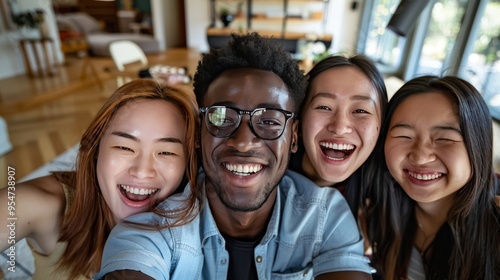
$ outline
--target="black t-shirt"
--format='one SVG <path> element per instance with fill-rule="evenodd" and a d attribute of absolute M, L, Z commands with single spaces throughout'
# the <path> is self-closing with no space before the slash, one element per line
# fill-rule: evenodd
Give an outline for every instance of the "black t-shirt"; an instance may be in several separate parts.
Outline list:
<path fill-rule="evenodd" d="M 262 237 L 257 238 L 257 240 L 247 241 L 243 241 L 234 239 L 224 235 L 226 242 L 226 249 L 229 254 L 229 264 L 227 279 L 230 280 L 256 280 L 258 279 L 254 257 L 254 249 L 259 243 Z"/>

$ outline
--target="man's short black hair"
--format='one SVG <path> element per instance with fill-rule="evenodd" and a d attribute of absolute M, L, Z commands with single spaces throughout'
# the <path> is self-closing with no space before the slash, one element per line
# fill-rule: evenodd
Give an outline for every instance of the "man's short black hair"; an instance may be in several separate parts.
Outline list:
<path fill-rule="evenodd" d="M 213 48 L 209 53 L 204 55 L 198 64 L 197 70 L 194 76 L 194 92 L 199 105 L 202 105 L 203 98 L 213 80 L 223 72 L 229 69 L 244 68 L 251 68 L 264 70 L 273 72 L 280 77 L 287 86 L 292 100 L 293 100 L 294 111 L 297 112 L 304 98 L 307 84 L 307 78 L 302 70 L 300 70 L 297 62 L 293 60 L 290 54 L 282 46 L 277 39 L 264 37 L 256 33 L 250 33 L 243 35 L 231 34 L 231 38 L 229 42 L 226 46 L 217 49 Z"/>

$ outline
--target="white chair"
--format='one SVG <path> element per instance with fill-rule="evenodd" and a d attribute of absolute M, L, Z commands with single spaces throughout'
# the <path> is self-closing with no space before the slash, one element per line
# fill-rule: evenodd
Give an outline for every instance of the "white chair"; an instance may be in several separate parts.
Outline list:
<path fill-rule="evenodd" d="M 131 80 L 130 76 L 137 77 L 138 73 L 138 68 L 134 68 L 136 72 L 129 72 L 127 76 L 126 69 L 126 65 L 139 63 L 142 68 L 146 68 L 148 64 L 148 60 L 143 50 L 135 43 L 131 41 L 127 40 L 120 40 L 112 42 L 109 46 L 109 50 L 111 54 L 113 60 L 119 72 L 125 75 L 118 75 L 117 80 L 118 87 Z"/>

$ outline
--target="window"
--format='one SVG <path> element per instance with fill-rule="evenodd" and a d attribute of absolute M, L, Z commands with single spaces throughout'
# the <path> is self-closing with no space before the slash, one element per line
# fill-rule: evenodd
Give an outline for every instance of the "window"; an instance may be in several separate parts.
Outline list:
<path fill-rule="evenodd" d="M 358 44 L 358 52 L 364 53 L 378 63 L 381 71 L 387 75 L 394 75 L 404 80 L 408 80 L 415 77 L 426 74 L 443 75 L 458 75 L 472 83 L 483 95 L 489 106 L 493 117 L 500 120 L 500 16 L 500 0 L 478 0 L 474 1 L 460 0 L 432 0 L 420 16 L 414 27 L 414 31 L 409 33 L 407 38 L 398 36 L 386 28 L 388 22 L 399 5 L 400 0 L 375 0 L 365 2 L 365 10 L 361 27 L 361 34 L 366 34 L 365 38 L 361 35 Z"/>
<path fill-rule="evenodd" d="M 472 38 L 473 45 L 473 49 L 467 57 L 465 67 L 460 69 L 460 75 L 476 86 L 475 87 L 481 91 L 489 107 L 493 117 L 500 120 L 500 28 L 500 0 L 490 0 L 485 7 L 484 12 L 478 23 L 479 26 L 476 37 Z"/>
<path fill-rule="evenodd" d="M 467 1 L 447 0 L 437 0 L 434 4 L 431 10 L 431 14 L 425 35 L 418 62 L 416 72 L 411 76 L 419 76 L 427 74 L 440 75 L 446 74 L 450 71 L 449 66 L 459 61 L 452 61 L 453 48 L 456 47 L 458 37 L 464 18 L 465 10 L 467 5 Z"/>
<path fill-rule="evenodd" d="M 400 0 L 374 0 L 373 3 L 366 3 L 367 7 L 366 8 L 371 12 L 367 14 L 371 17 L 367 26 L 366 39 L 363 43 L 365 46 L 362 52 L 367 55 L 379 64 L 387 72 L 393 71 L 401 64 L 401 49 L 404 45 L 405 39 L 386 29 L 386 27 L 392 15 L 396 10 Z M 365 15 L 363 18 L 367 18 Z"/>

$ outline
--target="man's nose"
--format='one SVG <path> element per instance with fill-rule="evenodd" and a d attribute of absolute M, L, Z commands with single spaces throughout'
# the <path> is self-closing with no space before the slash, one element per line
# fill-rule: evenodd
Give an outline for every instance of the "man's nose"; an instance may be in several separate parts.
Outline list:
<path fill-rule="evenodd" d="M 256 136 L 252 130 L 250 122 L 250 116 L 246 115 L 243 115 L 240 123 L 238 127 L 231 136 L 227 139 L 227 144 L 242 152 L 248 151 L 257 146 L 261 146 L 262 140 L 257 136 Z"/>

